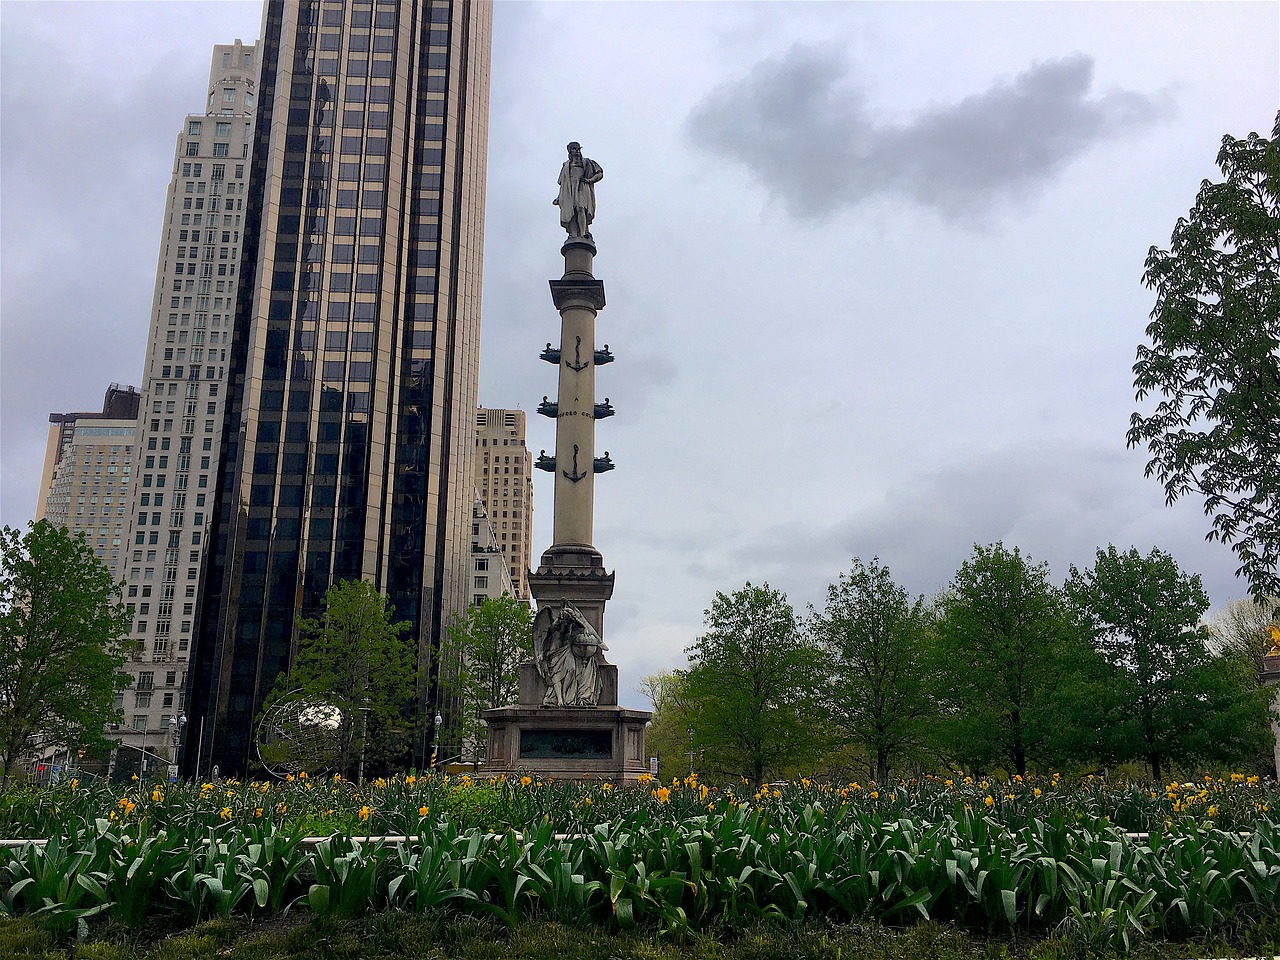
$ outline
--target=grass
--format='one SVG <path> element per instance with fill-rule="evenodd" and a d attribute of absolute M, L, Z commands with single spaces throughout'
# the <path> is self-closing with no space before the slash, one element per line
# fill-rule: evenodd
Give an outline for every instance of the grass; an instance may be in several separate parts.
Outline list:
<path fill-rule="evenodd" d="M 637 931 L 616 933 L 535 920 L 510 929 L 488 919 L 466 916 L 418 916 L 390 911 L 357 920 L 342 921 L 286 916 L 254 924 L 239 918 L 211 920 L 189 929 L 130 936 L 120 927 L 101 927 L 90 941 L 61 945 L 32 919 L 0 917 L 0 956 L 8 960 L 259 960 L 499 960 L 678 960 L 964 960 L 1079 960 L 1099 956 L 1063 933 L 1041 938 L 980 938 L 946 925 L 926 922 L 901 930 L 878 925 L 818 923 L 763 925 L 732 933 L 693 933 L 671 941 Z M 1173 958 L 1270 956 L 1280 949 L 1280 928 L 1260 925 L 1233 931 L 1232 936 L 1183 942 L 1143 941 L 1128 956 L 1134 960 L 1169 960 Z"/>

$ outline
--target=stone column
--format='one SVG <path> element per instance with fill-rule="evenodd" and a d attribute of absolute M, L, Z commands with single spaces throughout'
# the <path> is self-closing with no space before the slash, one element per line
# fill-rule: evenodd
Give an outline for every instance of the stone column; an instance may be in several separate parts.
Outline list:
<path fill-rule="evenodd" d="M 595 349 L 595 319 L 605 304 L 604 284 L 593 277 L 593 258 L 597 250 L 591 239 L 570 237 L 561 248 L 565 263 L 563 278 L 550 281 L 552 299 L 561 317 L 560 349 L 546 352 L 543 357 L 559 364 L 558 392 L 555 404 L 543 403 L 539 411 L 556 419 L 556 448 L 552 463 L 539 458 L 541 468 L 555 470 L 553 544 L 543 553 L 538 570 L 529 576 L 530 590 L 540 607 L 567 599 L 577 607 L 602 637 L 604 605 L 613 592 L 614 577 L 604 569 L 602 554 L 593 546 L 594 477 L 596 472 L 611 469 L 611 464 L 595 459 L 595 422 L 598 415 L 611 415 L 612 409 L 595 401 L 595 368 L 598 362 L 607 362 Z"/>
<path fill-rule="evenodd" d="M 595 439 L 594 435 L 595 383 L 594 343 L 596 315 L 605 305 L 603 282 L 592 277 L 592 262 L 596 249 L 590 240 L 573 238 L 566 241 L 562 248 L 565 259 L 565 272 L 562 280 L 550 282 L 553 301 L 561 316 L 561 352 L 557 406 L 555 498 L 552 548 L 592 549 Z"/>

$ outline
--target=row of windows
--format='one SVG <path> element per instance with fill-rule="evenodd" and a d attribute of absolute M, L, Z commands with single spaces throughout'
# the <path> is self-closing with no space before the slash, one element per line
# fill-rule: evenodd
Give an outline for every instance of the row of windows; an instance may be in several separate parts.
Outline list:
<path fill-rule="evenodd" d="M 143 493 L 140 500 L 140 506 L 148 506 L 153 504 L 156 506 L 163 506 L 164 502 L 164 494 L 160 493 L 156 493 L 153 500 L 149 499 L 152 495 Z M 171 505 L 175 507 L 185 507 L 186 503 L 186 493 L 179 492 L 174 494 Z M 195 506 L 202 507 L 205 505 L 205 494 L 197 494 L 195 502 Z"/>
<path fill-rule="evenodd" d="M 148 581 L 155 580 L 155 567 L 149 567 L 139 568 L 135 567 L 130 570 L 129 579 L 135 581 L 142 579 Z M 167 566 L 163 568 L 165 582 L 173 582 L 176 578 L 177 568 L 173 566 Z M 186 580 L 195 581 L 197 577 L 198 567 L 188 567 Z M 140 632 L 145 631 L 147 627 L 146 622 L 140 622 L 136 628 Z"/>
<path fill-rule="evenodd" d="M 175 589 L 173 585 L 167 584 L 162 587 L 161 600 L 172 600 L 175 595 Z M 139 596 L 139 587 L 136 585 L 130 585 L 127 592 L 128 597 L 133 598 Z M 184 593 L 184 597 L 190 599 L 195 597 L 195 586 L 187 586 Z M 141 586 L 141 597 L 152 597 L 152 586 Z"/>
<path fill-rule="evenodd" d="M 161 474 L 159 475 L 144 475 L 142 486 L 145 488 L 151 488 L 154 482 L 154 487 L 159 488 L 165 487 L 166 483 L 166 475 Z M 197 485 L 199 488 L 204 489 L 208 487 L 208 479 L 207 475 L 199 475 Z M 187 475 L 180 475 L 175 479 L 182 482 L 175 485 L 177 489 L 185 489 L 187 479 Z M 210 432 L 212 432 L 210 421 Z M 123 481 L 127 483 L 127 478 Z"/>
<path fill-rule="evenodd" d="M 378 28 L 391 28 L 396 26 L 396 12 L 392 10 L 378 12 L 375 19 L 371 10 L 353 10 L 350 15 L 350 26 L 356 28 L 374 26 Z M 345 10 L 340 9 L 328 9 L 323 11 L 322 26 L 343 26 Z"/>
<path fill-rule="evenodd" d="M 212 147 L 212 156 L 216 158 L 227 158 L 231 156 L 229 142 L 213 142 Z M 201 145 L 199 141 L 187 141 L 185 155 L 189 157 L 201 156 Z M 248 157 L 248 143 L 241 144 L 241 157 Z M 222 178 L 215 176 L 215 180 Z"/>
<path fill-rule="evenodd" d="M 231 137 L 231 121 L 214 121 L 214 135 L 218 137 Z M 188 136 L 197 137 L 202 136 L 203 122 L 198 120 L 191 120 L 188 125 Z M 246 133 L 250 125 L 246 122 Z M 233 94 L 232 99 L 234 101 L 234 91 L 228 91 Z"/>

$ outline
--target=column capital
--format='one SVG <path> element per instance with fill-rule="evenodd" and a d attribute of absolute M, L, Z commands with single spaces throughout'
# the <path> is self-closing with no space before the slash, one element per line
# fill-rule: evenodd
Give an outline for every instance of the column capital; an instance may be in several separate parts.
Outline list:
<path fill-rule="evenodd" d="M 604 308 L 605 302 L 604 282 L 600 280 L 584 278 L 566 278 L 549 282 L 554 305 L 560 311 L 572 306 L 584 306 L 597 311 Z"/>

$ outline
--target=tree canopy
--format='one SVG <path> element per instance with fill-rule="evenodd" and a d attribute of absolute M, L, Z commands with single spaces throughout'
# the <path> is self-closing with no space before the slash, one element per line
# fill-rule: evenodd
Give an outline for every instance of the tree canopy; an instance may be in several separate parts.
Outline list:
<path fill-rule="evenodd" d="M 635 690 L 650 699 L 653 707 L 652 719 L 647 730 L 645 741 L 649 756 L 660 758 L 660 776 L 675 771 L 680 771 L 690 764 L 689 715 L 684 703 L 684 688 L 686 673 L 668 670 L 643 677 Z"/>
<path fill-rule="evenodd" d="M 996 761 L 1019 774 L 1026 774 L 1029 761 L 1050 759 L 1048 745 L 1065 718 L 1060 696 L 1063 679 L 1078 658 L 1078 637 L 1060 591 L 1050 582 L 1048 565 L 1023 556 L 1017 546 L 1010 550 L 999 542 L 988 546 L 976 545 L 969 559 L 962 564 L 940 601 L 939 640 L 939 667 L 948 708 L 948 751 L 962 762 L 982 766 Z"/>
<path fill-rule="evenodd" d="M 481 759 L 486 729 L 480 715 L 484 710 L 517 703 L 519 694 L 519 667 L 532 657 L 531 613 L 528 606 L 508 595 L 485 599 L 478 606 L 472 606 L 450 626 L 448 633 L 458 667 L 440 681 L 442 698 L 448 705 L 444 710 L 447 733 L 444 742 L 466 760 Z"/>
<path fill-rule="evenodd" d="M 1194 208 L 1176 224 L 1168 250 L 1152 247 L 1145 262 L 1144 283 L 1156 292 L 1156 303 L 1133 369 L 1137 400 L 1160 394 L 1155 411 L 1133 413 L 1127 437 L 1130 446 L 1146 445 L 1150 457 L 1145 474 L 1158 476 L 1169 504 L 1194 491 L 1201 495 L 1212 526 L 1207 538 L 1230 544 L 1255 597 L 1280 595 L 1280 117 L 1278 113 L 1271 140 L 1252 133 L 1242 141 L 1226 135 L 1217 159 L 1224 180 L 1202 183 Z"/>
<path fill-rule="evenodd" d="M 1082 572 L 1072 566 L 1066 589 L 1091 629 L 1094 646 L 1113 670 L 1103 730 L 1113 756 L 1118 760 L 1141 759 L 1150 766 L 1153 778 L 1160 781 L 1171 761 L 1230 760 L 1254 754 L 1269 733 L 1266 727 L 1267 693 L 1247 681 L 1242 657 L 1213 657 L 1208 648 L 1209 632 L 1200 622 L 1210 603 L 1198 576 L 1184 574 L 1170 555 L 1154 548 L 1146 557 L 1133 548 L 1121 553 L 1114 545 L 1098 551 L 1094 567 Z"/>
<path fill-rule="evenodd" d="M 765 585 L 748 584 L 731 594 L 718 592 L 704 616 L 705 632 L 686 650 L 691 661 L 680 694 L 698 743 L 722 772 L 741 776 L 756 784 L 812 761 L 825 750 L 817 724 L 816 689 L 822 673 L 819 653 L 800 634 L 793 609 L 784 594 Z"/>
<path fill-rule="evenodd" d="M 327 703 L 342 712 L 342 747 L 339 765 L 342 772 L 348 772 L 360 757 L 382 766 L 406 752 L 408 733 L 404 715 L 414 695 L 415 662 L 412 648 L 401 636 L 409 627 L 408 621 L 394 622 L 391 603 L 366 580 L 336 582 L 327 591 L 320 619 L 299 619 L 299 647 L 287 673 L 281 674 L 263 712 L 290 694 Z"/>
<path fill-rule="evenodd" d="M 6 526 L 0 533 L 0 688 L 0 788 L 12 778 L 16 761 L 36 747 L 105 747 L 104 726 L 121 718 L 114 704 L 116 693 L 130 683 L 130 677 L 119 669 L 126 662 L 131 617 L 108 570 L 96 556 L 82 534 L 75 537 L 44 519 L 30 524 L 26 534 Z"/>
<path fill-rule="evenodd" d="M 1265 658 L 1280 640 L 1276 635 L 1280 628 L 1280 599 L 1265 596 L 1261 601 L 1250 598 L 1238 598 L 1229 602 L 1208 625 L 1219 651 L 1230 651 L 1246 659 L 1260 682 Z"/>
<path fill-rule="evenodd" d="M 829 655 L 830 681 L 824 692 L 835 736 L 864 748 L 873 759 L 876 781 L 886 784 L 892 764 L 923 744 L 925 733 L 924 721 L 933 711 L 933 699 L 929 684 L 928 650 L 924 641 L 929 625 L 923 598 L 910 599 L 906 590 L 894 582 L 889 569 L 874 557 L 868 565 L 855 558 L 849 571 L 828 587 L 823 610 L 811 610 L 806 626 L 811 636 Z"/>

